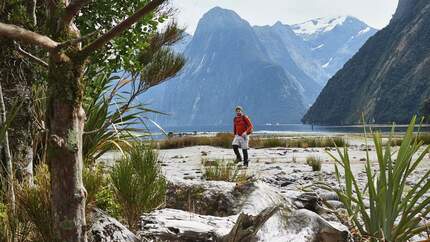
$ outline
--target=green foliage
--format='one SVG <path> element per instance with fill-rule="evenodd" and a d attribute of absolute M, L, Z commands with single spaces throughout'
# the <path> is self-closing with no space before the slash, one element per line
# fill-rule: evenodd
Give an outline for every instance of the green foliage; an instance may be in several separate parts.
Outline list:
<path fill-rule="evenodd" d="M 91 99 L 87 101 L 84 107 L 87 117 L 84 128 L 83 143 L 83 157 L 86 162 L 91 163 L 107 152 L 113 150 L 118 150 L 123 152 L 130 147 L 129 139 L 134 137 L 132 133 L 135 129 L 130 126 L 136 123 L 143 111 L 139 110 L 139 106 L 135 106 L 130 103 L 134 100 L 113 100 L 116 97 L 123 98 L 118 92 L 123 86 L 118 85 L 112 88 L 110 83 L 117 77 L 109 77 L 103 74 L 94 78 L 97 88 L 92 95 L 94 95 Z M 115 101 L 119 102 L 118 106 L 114 106 Z"/>
<path fill-rule="evenodd" d="M 158 152 L 150 147 L 145 146 L 141 143 L 135 143 L 129 153 L 121 160 L 116 163 L 111 172 L 111 178 L 115 196 L 120 205 L 121 214 L 126 220 L 128 224 L 132 229 L 136 229 L 139 216 L 143 213 L 152 211 L 164 203 L 167 186 L 166 180 L 161 173 L 161 169 L 158 162 Z"/>
<path fill-rule="evenodd" d="M 96 207 L 106 212 L 112 216 L 116 218 L 120 218 L 119 205 L 116 199 L 113 191 L 111 182 L 109 177 L 105 176 L 106 172 L 100 165 L 85 167 L 83 171 L 83 179 L 84 185 L 87 191 L 86 207 L 87 213 L 93 208 Z"/>
<path fill-rule="evenodd" d="M 50 176 L 49 175 L 48 166 L 43 164 L 38 167 L 35 173 L 34 181 L 35 183 L 33 187 L 27 183 L 19 185 L 16 190 L 17 206 L 17 210 L 21 216 L 20 218 L 21 222 L 29 221 L 33 229 L 32 234 L 33 238 L 32 241 L 55 241 L 55 232 L 53 229 L 53 216 L 51 208 Z"/>
<path fill-rule="evenodd" d="M 399 150 L 393 160 L 393 153 L 389 142 L 384 146 L 382 142 L 382 135 L 378 132 L 373 133 L 373 139 L 378 160 L 379 170 L 374 172 L 367 151 L 367 162 L 365 166 L 367 178 L 367 183 L 364 189 L 360 188 L 357 180 L 353 173 L 347 148 L 338 151 L 339 159 L 330 153 L 330 155 L 337 163 L 335 167 L 337 179 L 340 185 L 340 189 L 335 189 L 330 186 L 320 184 L 323 188 L 335 191 L 344 205 L 354 225 L 363 237 L 371 241 L 408 241 L 414 236 L 428 230 L 430 224 L 423 219 L 429 215 L 430 209 L 430 198 L 425 196 L 430 190 L 429 170 L 411 188 L 406 185 L 407 180 L 423 160 L 430 150 L 428 145 L 421 154 L 417 153 L 423 143 L 414 137 L 413 132 L 416 121 L 415 116 L 410 123 Z M 365 195 L 369 200 L 369 208 L 366 208 Z M 342 179 L 339 170 L 339 166 L 345 173 Z"/>
<path fill-rule="evenodd" d="M 306 163 L 310 166 L 311 166 L 313 171 L 321 171 L 322 161 L 320 157 L 314 156 L 310 156 L 306 158 Z"/>
<path fill-rule="evenodd" d="M 204 172 L 203 177 L 207 180 L 219 181 L 238 182 L 242 183 L 246 181 L 248 177 L 245 170 L 241 170 L 235 163 L 231 161 L 217 160 L 212 160 L 202 159 L 202 163 L 204 167 Z"/>
<path fill-rule="evenodd" d="M 157 31 L 157 24 L 164 22 L 169 15 L 168 8 L 166 12 L 159 11 L 155 13 L 149 14 L 137 22 L 135 25 L 113 40 L 105 47 L 103 51 L 99 51 L 90 58 L 92 64 L 87 71 L 87 76 L 91 77 L 100 72 L 100 66 L 104 68 L 105 73 L 110 73 L 116 70 L 124 69 L 130 71 L 138 73 L 142 68 L 136 52 L 145 48 L 148 46 L 148 40 L 149 36 Z M 81 10 L 82 14 L 76 18 L 77 27 L 80 29 L 81 35 L 85 36 L 101 30 L 109 30 L 115 25 L 123 20 L 148 3 L 150 0 L 106 0 L 104 1 L 91 1 Z M 93 39 L 89 38 L 84 44 L 87 44 Z"/>

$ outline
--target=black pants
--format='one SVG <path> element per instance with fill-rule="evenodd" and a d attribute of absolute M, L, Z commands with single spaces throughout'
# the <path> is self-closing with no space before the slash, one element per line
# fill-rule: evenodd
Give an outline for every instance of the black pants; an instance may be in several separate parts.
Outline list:
<path fill-rule="evenodd" d="M 242 161 L 242 159 L 241 155 L 239 151 L 239 146 L 237 145 L 233 145 L 233 149 L 236 156 L 237 161 Z M 244 160 L 243 158 L 244 165 L 248 165 L 249 162 L 248 157 L 248 150 L 246 149 L 242 149 L 243 155 Z"/>

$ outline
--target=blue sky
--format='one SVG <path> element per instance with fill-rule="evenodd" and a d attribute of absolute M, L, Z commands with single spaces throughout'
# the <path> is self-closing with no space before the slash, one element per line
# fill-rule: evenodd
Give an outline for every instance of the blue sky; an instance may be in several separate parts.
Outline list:
<path fill-rule="evenodd" d="M 398 0 L 171 0 L 172 5 L 178 10 L 177 19 L 180 25 L 187 27 L 187 32 L 193 33 L 201 16 L 206 12 L 213 7 L 218 6 L 236 11 L 242 17 L 253 25 L 270 25 L 278 21 L 288 24 L 300 23 L 310 19 L 329 16 L 350 15 L 359 18 L 371 26 L 380 29 L 386 26 L 394 13 L 397 6 Z"/>

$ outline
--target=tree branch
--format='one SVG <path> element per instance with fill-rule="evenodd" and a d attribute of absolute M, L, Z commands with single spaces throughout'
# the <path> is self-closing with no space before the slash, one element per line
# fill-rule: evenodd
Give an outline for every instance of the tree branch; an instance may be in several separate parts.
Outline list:
<path fill-rule="evenodd" d="M 48 67 L 48 63 L 37 57 L 28 52 L 21 48 L 21 46 L 17 43 L 15 43 L 18 52 L 31 59 L 41 65 L 45 67 Z"/>
<path fill-rule="evenodd" d="M 104 46 L 104 45 L 127 29 L 135 23 L 141 18 L 156 9 L 167 0 L 153 0 L 147 4 L 132 15 L 120 23 L 104 34 L 84 48 L 82 49 L 80 54 L 85 57 L 100 48 Z"/>
<path fill-rule="evenodd" d="M 82 8 L 83 7 L 92 0 L 72 0 L 68 5 L 65 10 L 65 14 L 63 18 L 63 22 L 64 26 L 68 26 L 72 21 L 74 18 Z"/>
<path fill-rule="evenodd" d="M 58 44 L 57 42 L 53 40 L 48 37 L 28 30 L 11 24 L 5 24 L 0 22 L 0 37 L 2 37 L 19 41 L 27 43 L 36 45 L 49 50 L 53 50 Z"/>

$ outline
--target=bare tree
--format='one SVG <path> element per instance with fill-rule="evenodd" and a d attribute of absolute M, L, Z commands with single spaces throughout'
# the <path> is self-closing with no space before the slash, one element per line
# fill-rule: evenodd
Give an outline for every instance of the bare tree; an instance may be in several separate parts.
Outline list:
<path fill-rule="evenodd" d="M 86 226 L 85 215 L 85 205 L 86 193 L 82 180 L 82 139 L 85 113 L 82 107 L 83 97 L 83 70 L 86 64 L 86 59 L 97 50 L 101 48 L 112 39 L 121 34 L 144 16 L 157 10 L 167 0 L 152 0 L 140 9 L 108 31 L 97 38 L 88 45 L 82 48 L 79 31 L 73 22 L 82 7 L 92 0 L 47 0 L 49 36 L 36 33 L 15 25 L 0 23 L 0 37 L 11 39 L 43 48 L 49 52 L 48 71 L 48 92 L 47 111 L 46 115 L 49 141 L 47 160 L 50 168 L 52 196 L 52 208 L 54 216 L 54 227 L 60 241 L 86 241 L 85 230 Z"/>

